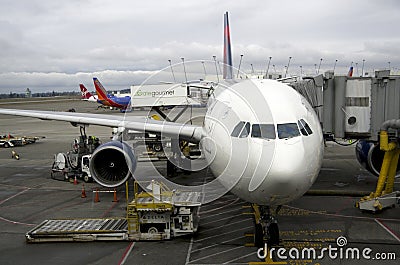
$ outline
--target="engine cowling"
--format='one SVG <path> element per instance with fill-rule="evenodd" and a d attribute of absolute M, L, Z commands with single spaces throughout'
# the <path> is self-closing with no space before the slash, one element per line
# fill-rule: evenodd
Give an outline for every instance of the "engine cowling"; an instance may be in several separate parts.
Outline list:
<path fill-rule="evenodd" d="M 101 185 L 107 187 L 116 187 L 124 183 L 134 172 L 137 164 L 135 155 L 133 150 L 127 143 L 118 141 L 113 141 L 100 145 L 92 154 L 89 167 L 92 176 L 95 181 Z"/>
<path fill-rule="evenodd" d="M 356 145 L 356 156 L 359 163 L 370 172 L 375 175 L 379 176 L 384 156 L 384 151 L 380 150 L 380 147 L 378 143 L 371 142 L 363 140 L 360 140 Z M 399 163 L 396 170 L 396 176 L 400 175 Z"/>

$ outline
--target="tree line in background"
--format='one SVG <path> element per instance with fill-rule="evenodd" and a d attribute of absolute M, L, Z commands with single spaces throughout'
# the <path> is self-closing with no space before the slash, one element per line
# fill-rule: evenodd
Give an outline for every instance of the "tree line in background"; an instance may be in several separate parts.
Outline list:
<path fill-rule="evenodd" d="M 82 95 L 81 94 L 80 92 L 61 92 L 53 91 L 51 92 L 32 93 L 29 95 L 26 94 L 28 93 L 15 93 L 11 92 L 8 94 L 0 94 L 0 99 L 15 98 L 20 98 L 39 97 L 46 97 L 65 96 L 69 96 L 73 97 Z"/>

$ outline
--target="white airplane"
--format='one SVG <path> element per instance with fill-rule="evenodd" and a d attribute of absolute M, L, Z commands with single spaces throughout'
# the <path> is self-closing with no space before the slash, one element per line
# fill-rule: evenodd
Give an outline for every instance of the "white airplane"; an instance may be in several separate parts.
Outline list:
<path fill-rule="evenodd" d="M 272 244 L 279 243 L 279 232 L 277 223 L 271 211 L 271 207 L 278 207 L 302 196 L 316 180 L 321 166 L 323 154 L 323 136 L 319 121 L 313 109 L 304 97 L 287 85 L 273 80 L 259 79 L 234 80 L 227 79 L 215 86 L 209 99 L 203 126 L 198 126 L 127 116 L 116 116 L 95 114 L 5 109 L 0 109 L 0 114 L 5 114 L 68 122 L 85 125 L 89 124 L 154 133 L 199 143 L 211 171 L 221 184 L 243 200 L 260 206 L 261 214 L 256 222 L 255 239 L 256 246 L 262 246 L 264 237 Z M 99 146 L 93 154 L 90 164 L 91 175 L 99 184 L 109 187 L 119 186 L 132 176 L 136 168 L 136 159 L 133 151 L 125 141 L 112 141 Z M 225 71 L 225 76 L 232 76 L 230 65 Z M 226 28 L 228 19 L 226 13 L 225 18 Z M 225 52 L 226 56 L 230 56 L 230 52 Z M 229 28 L 224 31 L 229 32 Z"/>

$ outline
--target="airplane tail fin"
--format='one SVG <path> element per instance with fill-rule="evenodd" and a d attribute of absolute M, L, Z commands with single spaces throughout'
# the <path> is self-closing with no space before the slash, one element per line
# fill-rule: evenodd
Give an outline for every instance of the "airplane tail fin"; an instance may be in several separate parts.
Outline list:
<path fill-rule="evenodd" d="M 228 17 L 228 13 L 227 11 L 224 15 L 224 41 L 223 60 L 223 64 L 224 62 L 223 69 L 223 78 L 226 79 L 230 79 L 234 78 L 232 73 L 233 72 L 232 65 L 233 67 L 231 49 L 230 34 L 229 21 Z"/>
<path fill-rule="evenodd" d="M 353 66 L 351 66 L 348 73 L 348 77 L 352 77 L 353 73 Z"/>
<path fill-rule="evenodd" d="M 90 99 L 88 98 L 92 97 L 92 95 L 86 88 L 83 84 L 79 84 L 82 96 L 82 99 Z"/>
<path fill-rule="evenodd" d="M 100 82 L 95 76 L 93 79 L 95 88 L 96 90 L 97 96 L 98 94 L 98 99 L 100 100 L 104 100 L 108 98 L 107 96 L 107 92 L 103 86 Z"/>

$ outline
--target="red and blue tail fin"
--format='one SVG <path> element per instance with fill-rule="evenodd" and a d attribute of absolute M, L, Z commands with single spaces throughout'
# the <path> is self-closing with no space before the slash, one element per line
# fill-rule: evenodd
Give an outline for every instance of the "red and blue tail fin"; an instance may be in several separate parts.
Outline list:
<path fill-rule="evenodd" d="M 353 66 L 351 66 L 348 73 L 348 77 L 352 77 L 353 73 Z"/>
<path fill-rule="evenodd" d="M 230 79 L 234 78 L 232 73 L 233 72 L 232 65 L 233 67 L 231 49 L 230 34 L 229 21 L 228 17 L 228 13 L 227 11 L 224 15 L 224 42 L 223 61 L 224 65 L 223 66 L 223 78 L 226 79 Z"/>
<path fill-rule="evenodd" d="M 92 95 L 86 88 L 83 84 L 79 84 L 82 96 L 82 99 L 90 99 L 88 98 L 92 97 Z"/>

